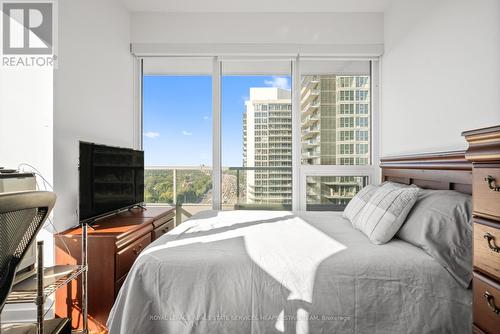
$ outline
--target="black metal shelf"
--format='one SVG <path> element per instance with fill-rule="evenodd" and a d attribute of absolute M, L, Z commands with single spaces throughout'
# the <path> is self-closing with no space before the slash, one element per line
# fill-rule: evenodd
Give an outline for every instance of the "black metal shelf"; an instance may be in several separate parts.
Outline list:
<path fill-rule="evenodd" d="M 15 284 L 6 300 L 6 304 L 34 303 L 37 307 L 37 311 L 36 333 L 43 333 L 44 322 L 44 307 L 45 299 L 64 286 L 81 275 L 82 310 L 83 318 L 83 328 L 80 330 L 72 331 L 73 334 L 79 333 L 88 334 L 87 287 L 87 275 L 88 271 L 87 252 L 87 224 L 82 224 L 82 263 L 79 265 L 57 265 L 44 268 L 43 261 L 43 241 L 37 241 L 37 268 L 36 273 Z"/>
<path fill-rule="evenodd" d="M 47 298 L 59 288 L 65 285 L 77 277 L 86 270 L 86 267 L 82 265 L 57 265 L 44 268 L 44 297 Z M 35 303 L 37 296 L 37 275 L 34 273 L 33 275 L 14 285 L 11 292 L 6 300 L 6 304 L 29 303 Z"/>

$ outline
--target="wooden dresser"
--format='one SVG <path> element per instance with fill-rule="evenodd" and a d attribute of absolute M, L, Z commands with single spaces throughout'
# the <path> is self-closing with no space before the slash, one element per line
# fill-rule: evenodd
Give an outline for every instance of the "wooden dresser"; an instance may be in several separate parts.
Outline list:
<path fill-rule="evenodd" d="M 463 133 L 470 146 L 466 153 L 466 158 L 473 162 L 473 267 L 474 271 L 473 282 L 473 327 L 475 333 L 500 333 L 500 126 L 468 131 Z"/>
<path fill-rule="evenodd" d="M 136 209 L 105 218 L 96 222 L 93 226 L 88 228 L 88 319 L 90 332 L 106 332 L 106 322 L 116 296 L 128 273 L 133 263 L 143 249 L 154 240 L 174 228 L 175 209 L 171 207 L 148 207 L 147 210 Z M 56 315 L 63 317 L 72 316 L 72 328 L 81 328 L 82 319 L 80 304 L 81 297 L 80 282 L 68 285 L 67 289 L 60 289 L 56 296 Z M 81 261 L 81 228 L 74 228 L 56 235 L 55 239 L 57 264 L 74 264 Z"/>

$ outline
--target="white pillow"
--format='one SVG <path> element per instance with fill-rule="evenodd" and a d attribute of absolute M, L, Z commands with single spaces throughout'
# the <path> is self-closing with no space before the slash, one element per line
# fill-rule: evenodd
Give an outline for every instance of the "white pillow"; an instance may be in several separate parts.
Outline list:
<path fill-rule="evenodd" d="M 352 223 L 357 215 L 359 214 L 368 201 L 373 195 L 380 186 L 374 185 L 367 185 L 362 189 L 351 199 L 346 207 L 343 212 L 343 217 L 348 219 Z"/>
<path fill-rule="evenodd" d="M 360 212 L 355 218 L 353 222 L 353 226 L 367 235 L 372 242 L 376 244 L 383 244 L 391 240 L 398 231 L 405 220 L 409 212 L 415 203 L 418 197 L 419 188 L 414 185 L 409 186 L 388 182 L 379 187 Z"/>

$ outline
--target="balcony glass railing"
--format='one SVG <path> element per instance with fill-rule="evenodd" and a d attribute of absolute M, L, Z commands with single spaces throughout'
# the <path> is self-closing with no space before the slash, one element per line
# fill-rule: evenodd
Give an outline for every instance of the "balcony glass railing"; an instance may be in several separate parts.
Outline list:
<path fill-rule="evenodd" d="M 223 167 L 222 172 L 221 202 L 223 210 L 251 209 L 280 210 L 291 210 L 292 194 L 292 167 L 269 167 Z M 212 168 L 207 166 L 148 166 L 145 170 L 145 200 L 150 205 L 175 205 L 177 209 L 177 222 L 181 222 L 187 218 L 200 211 L 212 209 Z M 356 193 L 367 184 L 368 180 L 367 176 L 308 176 L 306 180 L 307 210 L 342 210 Z"/>
<path fill-rule="evenodd" d="M 212 208 L 212 200 L 211 196 L 212 190 L 212 171 L 211 167 L 203 166 L 145 166 L 145 200 L 148 205 L 171 205 L 176 206 L 176 223 L 178 224 L 199 211 L 207 210 Z"/>
<path fill-rule="evenodd" d="M 368 176 L 308 176 L 306 182 L 307 206 L 307 210 L 331 210 L 336 211 L 343 210 L 348 203 L 355 195 L 358 191 L 368 184 Z"/>
<path fill-rule="evenodd" d="M 292 171 L 291 167 L 223 167 L 222 202 L 224 209 L 280 209 L 291 210 L 292 193 Z"/>
<path fill-rule="evenodd" d="M 222 171 L 221 202 L 224 210 L 243 209 L 291 209 L 291 198 L 292 184 L 291 167 L 224 167 Z M 212 168 L 207 166 L 146 166 L 145 171 L 145 201 L 150 205 L 176 205 L 178 213 L 177 221 L 180 222 L 200 211 L 212 209 Z"/>

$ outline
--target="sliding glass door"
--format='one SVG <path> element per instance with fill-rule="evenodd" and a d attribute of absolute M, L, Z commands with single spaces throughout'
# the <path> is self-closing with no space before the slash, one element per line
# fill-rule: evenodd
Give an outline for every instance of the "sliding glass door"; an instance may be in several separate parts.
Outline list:
<path fill-rule="evenodd" d="M 221 202 L 224 209 L 292 209 L 292 119 L 291 62 L 281 60 L 254 60 L 250 61 L 228 60 L 222 62 L 222 74 L 221 94 L 222 98 L 221 117 L 222 151 L 222 175 Z"/>
<path fill-rule="evenodd" d="M 185 219 L 200 210 L 211 209 L 212 205 L 212 94 L 211 59 L 189 58 L 152 58 L 144 60 L 143 71 L 143 148 L 145 152 L 145 201 L 151 204 L 174 204 Z"/>

